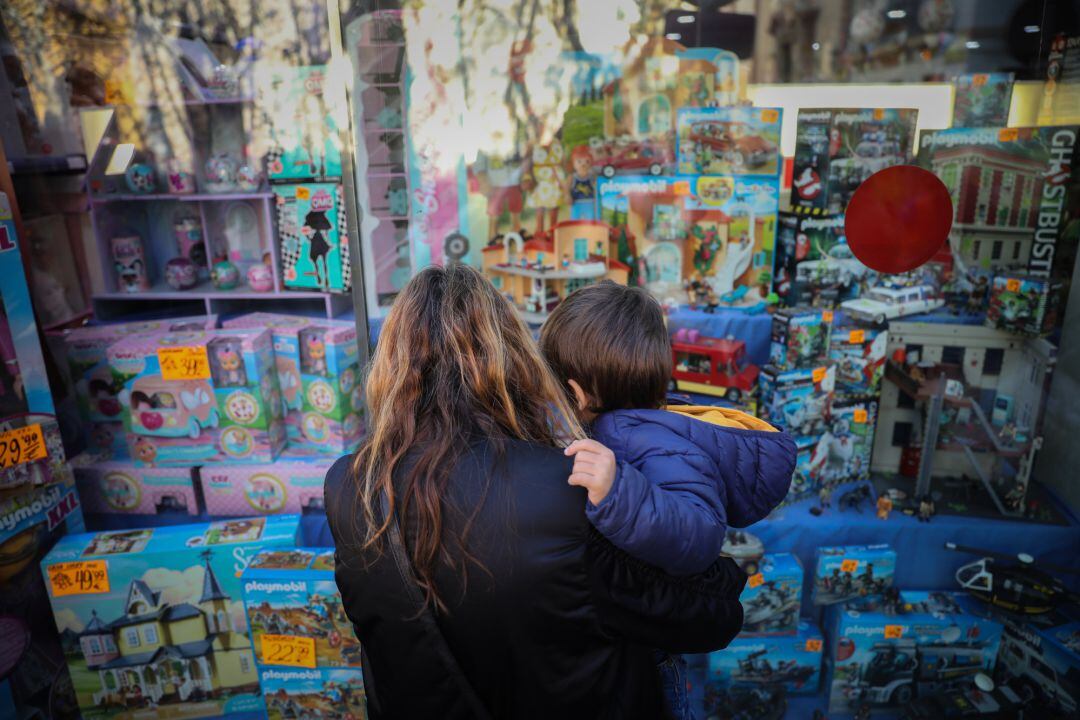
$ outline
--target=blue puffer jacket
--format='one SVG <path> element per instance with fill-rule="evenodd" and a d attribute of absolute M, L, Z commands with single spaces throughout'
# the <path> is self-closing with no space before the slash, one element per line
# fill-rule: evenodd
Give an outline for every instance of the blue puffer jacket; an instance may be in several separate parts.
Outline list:
<path fill-rule="evenodd" d="M 624 410 L 603 414 L 593 423 L 592 436 L 613 451 L 619 464 L 617 475 L 609 495 L 597 506 L 587 504 L 587 515 L 592 524 L 614 544 L 630 554 L 672 574 L 698 574 L 718 558 L 728 526 L 745 527 L 765 517 L 787 495 L 796 461 L 796 446 L 789 435 L 752 416 L 729 408 L 705 406 L 671 406 L 655 410 Z"/>

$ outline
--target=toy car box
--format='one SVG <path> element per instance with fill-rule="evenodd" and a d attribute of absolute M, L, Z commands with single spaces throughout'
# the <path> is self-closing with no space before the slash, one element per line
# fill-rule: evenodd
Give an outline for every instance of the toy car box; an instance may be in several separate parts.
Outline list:
<path fill-rule="evenodd" d="M 84 452 L 73 459 L 71 464 L 85 511 L 90 513 L 155 514 L 172 514 L 197 515 L 199 511 L 191 468 L 163 468 L 139 466 L 128 460 L 111 460 L 104 456 Z"/>
<path fill-rule="evenodd" d="M 780 370 L 788 370 L 817 367 L 825 362 L 828 356 L 830 328 L 832 313 L 817 308 L 783 308 L 775 312 L 772 318 L 770 352 L 770 365 Z"/>
<path fill-rule="evenodd" d="M 286 453 L 276 463 L 264 465 L 243 465 L 213 464 L 201 466 L 197 471 L 207 514 L 211 516 L 264 515 L 324 510 L 323 490 L 325 475 L 334 460 L 319 458 L 295 458 Z"/>
<path fill-rule="evenodd" d="M 272 463 L 285 445 L 285 431 L 277 375 L 273 370 L 272 334 L 267 330 L 232 329 L 134 336 L 111 346 L 107 352 L 112 372 L 124 389 L 118 394 L 130 454 L 137 463 L 149 466 L 191 466 L 207 462 Z"/>
<path fill-rule="evenodd" d="M 803 569 L 797 557 L 791 553 L 764 554 L 758 565 L 757 572 L 750 575 L 740 597 L 744 612 L 744 622 L 742 631 L 743 635 L 766 634 L 793 634 L 797 629 L 804 574 Z"/>
<path fill-rule="evenodd" d="M 334 548 L 294 548 L 289 549 L 267 549 L 255 556 L 242 575 L 245 611 L 257 661 L 262 666 L 287 664 L 275 658 L 277 649 L 262 642 L 265 635 L 311 638 L 314 644 L 314 664 L 319 667 L 361 667 L 360 644 L 344 611 L 340 595 L 334 579 Z"/>
<path fill-rule="evenodd" d="M 224 322 L 223 328 L 269 328 L 272 332 L 276 367 L 284 406 L 289 448 L 291 452 L 330 455 L 335 458 L 355 450 L 362 433 L 361 416 L 364 401 L 360 372 L 355 324 L 350 321 L 320 320 L 273 313 L 251 313 Z"/>
<path fill-rule="evenodd" d="M 817 627 L 807 621 L 799 621 L 796 634 L 776 637 L 754 637 L 739 635 L 722 651 L 709 653 L 705 692 L 707 715 L 717 710 L 707 699 L 734 685 L 756 686 L 782 683 L 788 695 L 815 694 L 819 689 L 824 651 L 823 637 Z"/>
<path fill-rule="evenodd" d="M 879 393 L 885 365 L 888 340 L 887 331 L 883 329 L 846 324 L 841 327 L 834 327 L 830 336 L 829 359 L 836 367 L 836 392 L 841 395 L 874 395 Z"/>
<path fill-rule="evenodd" d="M 358 668 L 298 668 L 266 667 L 259 670 L 260 684 L 265 698 L 268 720 L 290 720 L 302 718 L 340 718 L 344 720 L 365 720 L 367 716 L 362 670 Z"/>
<path fill-rule="evenodd" d="M 849 600 L 879 595 L 887 588 L 892 586 L 895 572 L 896 553 L 889 545 L 871 545 L 827 547 L 818 548 L 816 555 L 816 567 L 814 580 L 813 601 L 815 605 L 831 605 Z"/>
<path fill-rule="evenodd" d="M 997 677 L 1020 689 L 1024 694 L 1038 701 L 1038 706 L 1061 714 L 1054 717 L 1075 717 L 1080 708 L 1080 622 L 1070 621 L 1055 615 L 1049 626 L 1038 626 L 1033 623 L 1009 618 L 1005 621 L 995 673 Z"/>
<path fill-rule="evenodd" d="M 810 369 L 782 370 L 770 365 L 762 369 L 759 379 L 760 389 L 759 416 L 790 433 L 797 443 L 809 440 L 815 441 L 826 431 L 829 412 L 835 388 L 835 368 L 830 365 L 823 365 Z"/>
<path fill-rule="evenodd" d="M 128 718 L 142 710 L 149 717 L 211 717 L 233 712 L 264 712 L 251 640 L 242 613 L 241 573 L 258 551 L 268 547 L 295 548 L 300 520 L 296 515 L 74 535 L 63 538 L 42 562 L 56 624 L 61 633 L 76 633 L 78 639 L 67 659 L 83 718 Z"/>
<path fill-rule="evenodd" d="M 217 326 L 217 315 L 207 315 L 151 321 L 88 326 L 67 331 L 63 335 L 64 348 L 81 415 L 88 431 L 89 446 L 92 451 L 108 453 L 117 458 L 128 458 L 128 449 L 123 430 L 121 405 L 117 397 L 121 388 L 108 363 L 107 351 L 110 346 L 133 335 L 184 330 L 208 330 Z"/>
<path fill-rule="evenodd" d="M 1057 323 L 1058 307 L 1062 287 L 1061 283 L 1050 279 L 1020 274 L 996 274 L 990 285 L 985 324 L 989 327 L 1027 336 L 1042 336 L 1052 332 Z"/>
<path fill-rule="evenodd" d="M 1002 634 L 1001 624 L 977 615 L 977 608 L 968 596 L 956 593 L 900 591 L 891 603 L 858 602 L 830 608 L 826 616 L 830 671 L 827 683 L 830 714 L 854 713 L 864 706 L 876 713 L 902 710 L 914 699 L 935 695 L 962 686 L 969 686 L 977 673 L 992 673 Z"/>

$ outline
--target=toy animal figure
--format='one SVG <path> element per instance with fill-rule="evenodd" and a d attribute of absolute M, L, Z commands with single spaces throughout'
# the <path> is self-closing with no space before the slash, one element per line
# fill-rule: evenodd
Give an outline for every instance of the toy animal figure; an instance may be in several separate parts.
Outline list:
<path fill-rule="evenodd" d="M 886 493 L 879 496 L 876 504 L 877 508 L 877 517 L 881 520 L 887 520 L 893 508 L 893 503 L 890 497 Z"/>
<path fill-rule="evenodd" d="M 333 228 L 324 211 L 309 211 L 306 217 L 304 225 L 300 232 L 308 238 L 309 244 L 309 258 L 314 269 L 318 285 L 325 290 L 329 290 L 329 278 L 326 258 L 332 248 L 326 238 L 326 233 Z"/>

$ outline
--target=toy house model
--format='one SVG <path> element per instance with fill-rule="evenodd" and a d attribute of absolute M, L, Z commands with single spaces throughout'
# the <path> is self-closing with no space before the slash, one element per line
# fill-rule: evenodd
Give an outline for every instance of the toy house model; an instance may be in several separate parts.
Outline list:
<path fill-rule="evenodd" d="M 579 287 L 604 279 L 623 284 L 628 282 L 630 267 L 616 260 L 611 228 L 604 222 L 586 220 L 572 220 L 558 223 L 551 232 L 525 241 L 517 234 L 506 235 L 483 249 L 483 270 L 497 288 L 516 305 L 528 322 L 542 322 L 558 302 Z"/>

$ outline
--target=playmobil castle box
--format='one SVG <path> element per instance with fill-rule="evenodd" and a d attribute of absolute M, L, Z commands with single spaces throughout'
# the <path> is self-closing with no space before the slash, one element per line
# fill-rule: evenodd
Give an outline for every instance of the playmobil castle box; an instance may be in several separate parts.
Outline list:
<path fill-rule="evenodd" d="M 81 327 L 62 333 L 66 357 L 81 414 L 88 431 L 90 450 L 107 453 L 117 458 L 129 457 L 123 430 L 121 404 L 117 396 L 122 388 L 107 362 L 107 351 L 110 346 L 133 335 L 162 332 L 213 329 L 217 324 L 217 315 L 209 315 Z"/>
<path fill-rule="evenodd" d="M 813 602 L 817 605 L 829 605 L 856 599 L 877 596 L 893 585 L 896 561 L 896 553 L 888 544 L 877 545 L 822 547 L 817 549 L 813 594 Z"/>
<path fill-rule="evenodd" d="M 865 327 L 853 324 L 845 324 L 839 327 L 834 327 L 830 335 L 829 352 L 829 360 L 836 365 L 836 390 L 838 395 L 875 395 L 879 393 L 885 365 L 888 340 L 887 330 L 871 327 Z"/>
<path fill-rule="evenodd" d="M 341 718 L 345 720 L 367 720 L 367 709 L 362 670 L 358 668 L 304 668 L 264 667 L 259 669 L 260 683 L 266 703 L 268 720 L 290 720 L 302 718 Z"/>
<path fill-rule="evenodd" d="M 271 333 L 267 330 L 232 329 L 228 330 L 182 332 L 134 336 L 108 347 L 108 360 L 113 374 L 122 390 L 118 393 L 129 452 L 137 463 L 148 466 L 190 466 L 208 462 L 268 463 L 274 460 L 286 443 L 282 404 L 274 362 Z"/>
<path fill-rule="evenodd" d="M 860 601 L 830 608 L 826 616 L 826 633 L 830 665 L 827 683 L 830 713 L 853 713 L 865 706 L 875 713 L 903 711 L 912 699 L 931 696 L 961 686 L 969 686 L 977 673 L 992 674 L 1002 634 L 1002 625 L 978 615 L 978 608 L 968 596 L 956 593 L 899 591 L 890 601 Z"/>
<path fill-rule="evenodd" d="M 834 394 L 836 373 L 835 367 L 829 364 L 823 364 L 813 368 L 789 370 L 781 370 L 771 365 L 764 367 L 759 375 L 760 397 L 758 415 L 762 418 L 787 431 L 797 443 L 817 440 L 826 430 L 830 408 Z"/>
<path fill-rule="evenodd" d="M 796 634 L 773 637 L 749 637 L 744 634 L 738 635 L 724 651 L 709 653 L 705 690 L 707 715 L 719 709 L 710 699 L 718 696 L 721 691 L 736 685 L 753 686 L 781 684 L 789 695 L 816 694 L 820 685 L 824 648 L 823 638 L 817 627 L 807 621 L 799 621 Z"/>
<path fill-rule="evenodd" d="M 268 328 L 272 331 L 275 361 L 284 406 L 289 452 L 331 455 L 335 458 L 355 450 L 362 433 L 361 415 L 364 401 L 355 324 L 350 321 L 326 320 L 260 312 L 243 315 L 223 323 L 224 328 Z"/>
<path fill-rule="evenodd" d="M 744 613 L 743 635 L 773 634 L 790 634 L 797 631 L 803 584 L 803 569 L 797 557 L 789 553 L 764 554 L 758 565 L 757 571 L 749 576 L 740 598 Z"/>
<path fill-rule="evenodd" d="M 334 577 L 334 548 L 300 548 L 278 549 L 270 548 L 254 557 L 242 575 L 244 606 L 257 661 L 261 666 L 290 664 L 304 662 L 320 667 L 361 667 L 360 644 L 346 615 Z M 278 636 L 309 639 L 313 657 L 296 658 L 284 657 L 284 650 L 274 645 Z"/>
<path fill-rule="evenodd" d="M 351 289 L 351 269 L 345 211 L 341 185 L 334 183 L 279 184 L 272 187 L 277 205 L 278 230 L 283 281 L 286 288 L 344 293 Z"/>
<path fill-rule="evenodd" d="M 144 711 L 147 717 L 193 718 L 218 716 L 233 712 L 262 712 L 264 708 L 249 631 L 243 615 L 240 574 L 259 550 L 269 547 L 294 548 L 300 520 L 294 515 L 67 536 L 42 561 L 56 624 L 61 633 L 78 637 L 68 656 L 68 666 L 84 718 L 130 718 Z"/>
<path fill-rule="evenodd" d="M 997 677 L 1016 682 L 1020 687 L 1033 690 L 1036 697 L 1044 703 L 1040 706 L 1058 713 L 1055 717 L 1075 717 L 1080 708 L 1080 622 L 1067 620 L 1052 612 L 1048 625 L 1010 618 L 1005 621 L 995 672 Z"/>
<path fill-rule="evenodd" d="M 1058 308 L 1062 286 L 1060 282 L 1038 277 L 1019 274 L 999 274 L 994 276 L 989 289 L 989 304 L 987 308 L 985 324 L 989 327 L 1017 334 L 1036 337 L 1051 334 L 1057 322 Z"/>
<path fill-rule="evenodd" d="M 777 310 L 772 317 L 769 364 L 781 370 L 790 370 L 816 367 L 824 363 L 828 356 L 830 328 L 833 313 L 819 309 L 805 308 L 786 308 Z"/>
<path fill-rule="evenodd" d="M 83 453 L 72 459 L 71 464 L 85 512 L 97 513 L 146 514 L 174 514 L 197 515 L 199 511 L 191 468 L 164 468 L 139 466 L 128 460 L 110 460 L 107 456 Z M 239 516 L 245 513 L 232 513 Z"/>
<path fill-rule="evenodd" d="M 327 458 L 294 458 L 288 452 L 272 464 L 251 465 L 210 464 L 199 467 L 197 471 L 206 511 L 211 516 L 232 516 L 253 514 L 266 515 L 324 510 L 323 487 L 326 473 L 334 460 Z"/>

